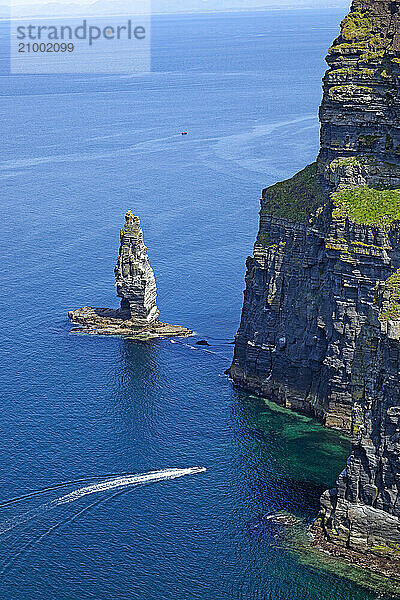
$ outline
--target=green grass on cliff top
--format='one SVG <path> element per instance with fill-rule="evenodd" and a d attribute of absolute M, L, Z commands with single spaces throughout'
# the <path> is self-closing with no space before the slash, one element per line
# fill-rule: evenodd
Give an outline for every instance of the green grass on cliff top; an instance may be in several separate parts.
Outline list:
<path fill-rule="evenodd" d="M 348 14 L 342 23 L 342 37 L 347 41 L 357 41 L 367 39 L 372 36 L 372 34 L 378 25 L 374 20 L 370 18 L 366 11 L 361 10 L 357 10 Z"/>
<path fill-rule="evenodd" d="M 261 214 L 266 214 L 293 221 L 307 224 L 312 213 L 327 200 L 319 181 L 316 162 L 307 167 L 290 179 L 276 184 L 268 188 L 263 191 L 263 201 Z"/>
<path fill-rule="evenodd" d="M 332 197 L 334 204 L 333 217 L 336 219 L 348 218 L 349 220 L 358 224 L 375 226 L 383 228 L 388 228 L 394 221 L 400 221 L 400 189 L 390 189 L 382 190 L 370 188 L 364 186 L 353 189 L 346 189 L 336 192 Z"/>
<path fill-rule="evenodd" d="M 350 49 L 370 51 L 378 51 L 385 48 L 386 44 L 384 32 L 385 27 L 380 18 L 372 18 L 368 13 L 368 8 L 360 6 L 360 9 L 353 9 L 342 22 L 341 27 L 341 36 L 335 40 L 334 44 L 329 51 L 331 53 L 336 53 L 346 49 Z"/>

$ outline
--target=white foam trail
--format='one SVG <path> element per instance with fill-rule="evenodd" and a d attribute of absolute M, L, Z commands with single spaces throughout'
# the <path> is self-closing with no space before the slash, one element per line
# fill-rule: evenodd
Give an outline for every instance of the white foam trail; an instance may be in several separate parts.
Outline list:
<path fill-rule="evenodd" d="M 193 467 L 184 469 L 168 469 L 136 475 L 129 475 L 103 481 L 80 488 L 66 495 L 51 501 L 21 515 L 12 518 L 0 524 L 0 535 L 1 535 L 33 519 L 49 509 L 76 501 L 85 496 L 111 490 L 120 490 L 130 486 L 143 485 L 149 483 L 173 479 L 189 475 L 205 472 L 207 468 L 201 467 Z"/>
<path fill-rule="evenodd" d="M 15 564 L 41 542 L 45 538 L 56 530 L 75 521 L 77 519 L 83 514 L 95 507 L 108 501 L 123 492 L 119 491 L 114 494 L 110 497 L 98 499 L 97 501 L 82 509 L 77 513 L 71 517 L 69 517 L 57 523 L 45 531 L 43 534 L 29 542 L 16 554 L 12 552 L 12 557 L 8 561 L 4 562 L 0 571 L 0 579 L 13 568 Z"/>
<path fill-rule="evenodd" d="M 115 475 L 111 475 L 102 477 L 97 477 L 82 478 L 75 480 L 70 481 L 66 481 L 61 483 L 37 490 L 33 490 L 26 494 L 2 501 L 0 504 L 0 509 L 15 503 L 24 501 L 33 498 L 37 496 L 48 494 L 58 489 L 80 483 L 88 483 L 100 478 L 106 480 L 112 477 L 117 477 L 116 473 Z M 123 474 L 119 475 L 123 477 Z"/>
<path fill-rule="evenodd" d="M 106 481 L 83 487 L 51 502 L 51 506 L 66 504 L 79 499 L 85 496 L 114 489 L 121 489 L 125 487 L 138 485 L 153 482 L 173 479 L 206 471 L 205 467 L 194 467 L 183 469 L 169 469 L 137 475 L 120 477 L 116 479 Z"/>

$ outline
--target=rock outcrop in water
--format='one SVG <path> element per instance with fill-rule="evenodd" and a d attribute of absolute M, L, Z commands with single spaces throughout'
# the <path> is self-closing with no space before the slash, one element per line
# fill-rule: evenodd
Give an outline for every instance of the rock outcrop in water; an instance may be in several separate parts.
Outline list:
<path fill-rule="evenodd" d="M 120 246 L 115 273 L 115 277 L 118 295 L 121 299 L 121 308 L 117 310 L 86 307 L 69 312 L 69 317 L 72 322 L 81 326 L 78 331 L 108 335 L 121 335 L 139 338 L 187 336 L 193 333 L 189 330 L 180 326 L 173 326 L 159 321 L 159 313 L 156 303 L 157 290 L 154 273 L 150 265 L 139 219 L 129 210 L 125 217 L 125 225 L 120 234 Z"/>
<path fill-rule="evenodd" d="M 335 547 L 365 553 L 383 560 L 390 555 L 393 565 L 400 548 L 400 445 L 399 337 L 400 297 L 395 290 L 400 260 L 400 0 L 354 0 L 351 11 L 342 23 L 340 34 L 330 49 L 321 110 L 321 151 L 316 161 L 289 180 L 264 189 L 261 201 L 260 227 L 253 254 L 247 261 L 246 287 L 241 323 L 236 339 L 234 358 L 230 373 L 235 383 L 289 408 L 313 415 L 326 425 L 353 433 L 353 447 L 348 466 L 339 479 L 337 489 L 325 494 L 322 500 L 322 528 Z"/>

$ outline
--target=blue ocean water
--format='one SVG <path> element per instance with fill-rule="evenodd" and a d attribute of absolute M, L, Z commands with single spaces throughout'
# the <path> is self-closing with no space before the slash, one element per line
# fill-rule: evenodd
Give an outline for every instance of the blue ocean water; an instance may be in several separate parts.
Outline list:
<path fill-rule="evenodd" d="M 314 160 L 318 147 L 318 110 L 325 51 L 336 34 L 341 16 L 338 11 L 294 11 L 153 18 L 153 73 L 143 76 L 1 76 L 2 150 L 0 164 L 2 224 L 0 274 L 1 302 L 0 537 L 0 600 L 305 600 L 369 600 L 377 595 L 337 576 L 302 564 L 279 544 L 265 516 L 284 509 L 310 521 L 317 514 L 319 493 L 333 484 L 348 454 L 348 441 L 305 418 L 288 413 L 233 388 L 224 373 L 232 358 L 232 340 L 239 323 L 246 258 L 251 252 L 257 229 L 260 189 L 288 176 Z M 159 290 L 158 304 L 164 320 L 194 328 L 197 339 L 140 343 L 122 339 L 71 335 L 66 311 L 85 305 L 117 307 L 113 275 L 124 212 L 129 208 L 140 216 Z M 207 467 L 206 472 L 158 481 L 132 480 L 132 475 L 172 468 L 183 469 L 195 466 Z M 203 349 L 193 342 L 206 337 L 212 346 Z M 121 486 L 91 486 L 120 478 Z"/>

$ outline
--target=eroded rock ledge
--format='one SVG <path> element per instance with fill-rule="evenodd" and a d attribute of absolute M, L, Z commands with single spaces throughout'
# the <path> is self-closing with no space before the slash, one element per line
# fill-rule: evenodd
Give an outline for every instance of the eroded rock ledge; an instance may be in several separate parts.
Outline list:
<path fill-rule="evenodd" d="M 119 335 L 142 339 L 146 339 L 158 337 L 174 337 L 181 336 L 186 337 L 192 334 L 192 331 L 179 325 L 170 325 L 159 320 L 159 311 L 156 304 L 156 298 L 157 294 L 155 276 L 148 259 L 147 249 L 143 241 L 143 234 L 140 224 L 139 218 L 134 216 L 132 212 L 128 211 L 125 217 L 125 225 L 120 234 L 120 246 L 115 273 L 115 277 L 118 295 L 121 299 L 121 308 L 117 310 L 105 308 L 84 307 L 67 313 L 73 324 L 80 326 L 72 331 L 102 335 Z"/>
<path fill-rule="evenodd" d="M 326 535 L 326 531 L 322 523 L 321 519 L 317 519 L 310 529 L 312 535 L 311 546 L 325 553 L 342 561 L 343 560 L 351 564 L 368 570 L 388 578 L 392 581 L 396 581 L 398 586 L 400 579 L 400 557 L 386 556 L 382 552 L 380 555 L 370 552 L 363 553 L 345 545 L 339 545 L 332 542 Z"/>
<path fill-rule="evenodd" d="M 81 326 L 71 331 L 76 332 L 104 335 L 120 335 L 126 337 L 132 337 L 140 339 L 146 339 L 160 337 L 188 337 L 194 333 L 190 330 L 178 325 L 174 326 L 158 321 L 144 325 L 140 322 L 130 319 L 124 319 L 123 315 L 120 310 L 116 310 L 103 308 L 84 307 L 67 313 L 70 319 L 74 324 Z"/>

